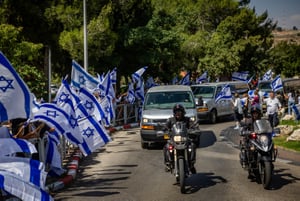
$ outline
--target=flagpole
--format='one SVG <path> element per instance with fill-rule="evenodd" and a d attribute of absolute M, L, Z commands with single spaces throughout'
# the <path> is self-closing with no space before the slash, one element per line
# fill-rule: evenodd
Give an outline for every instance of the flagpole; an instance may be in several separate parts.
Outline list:
<path fill-rule="evenodd" d="M 86 18 L 86 0 L 83 0 L 83 12 L 84 20 L 83 18 L 84 24 L 84 68 L 87 72 L 88 64 L 88 53 L 87 38 L 87 33 Z"/>

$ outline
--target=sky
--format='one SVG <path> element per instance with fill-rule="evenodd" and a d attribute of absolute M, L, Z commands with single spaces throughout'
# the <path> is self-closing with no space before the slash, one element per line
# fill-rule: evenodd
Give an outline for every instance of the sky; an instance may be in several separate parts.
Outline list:
<path fill-rule="evenodd" d="M 263 13 L 263 12 L 267 10 L 268 12 L 268 18 L 272 19 L 275 23 L 277 20 L 277 26 L 281 27 L 284 29 L 292 29 L 294 25 L 295 26 L 300 30 L 300 0 L 251 0 L 250 3 L 250 8 L 256 7 L 255 8 L 256 12 L 258 15 Z"/>

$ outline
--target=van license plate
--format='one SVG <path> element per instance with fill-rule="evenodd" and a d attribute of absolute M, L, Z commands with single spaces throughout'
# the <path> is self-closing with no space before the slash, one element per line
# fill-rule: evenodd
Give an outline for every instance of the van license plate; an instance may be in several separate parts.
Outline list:
<path fill-rule="evenodd" d="M 164 139 L 169 139 L 169 135 L 168 134 L 164 134 Z"/>

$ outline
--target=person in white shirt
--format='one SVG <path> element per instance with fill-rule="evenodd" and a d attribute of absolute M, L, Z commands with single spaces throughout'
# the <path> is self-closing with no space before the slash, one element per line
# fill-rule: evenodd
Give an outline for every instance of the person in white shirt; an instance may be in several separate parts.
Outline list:
<path fill-rule="evenodd" d="M 243 118 L 243 113 L 241 100 L 238 93 L 235 93 L 233 102 L 234 114 L 234 118 L 236 122 L 236 127 L 233 129 L 239 129 L 241 126 L 241 121 Z"/>
<path fill-rule="evenodd" d="M 275 127 L 279 124 L 278 114 L 279 109 L 280 110 L 282 106 L 279 100 L 275 96 L 274 92 L 272 91 L 270 92 L 269 93 L 269 97 L 263 100 L 266 104 L 267 105 L 267 109 L 266 114 L 273 129 Z"/>
<path fill-rule="evenodd" d="M 295 101 L 292 91 L 289 91 L 288 95 L 287 93 L 288 99 L 288 114 L 291 115 L 292 113 L 292 107 L 295 103 Z"/>

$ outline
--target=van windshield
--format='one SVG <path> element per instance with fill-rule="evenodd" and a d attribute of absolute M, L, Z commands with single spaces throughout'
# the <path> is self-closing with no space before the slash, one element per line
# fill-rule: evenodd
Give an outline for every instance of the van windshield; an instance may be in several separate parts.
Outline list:
<path fill-rule="evenodd" d="M 152 108 L 161 109 L 172 109 L 176 103 L 182 104 L 185 108 L 185 109 L 194 108 L 195 108 L 195 104 L 193 95 L 191 92 L 185 91 L 181 91 L 173 92 L 175 91 L 171 92 L 159 92 L 147 93 L 144 104 L 144 109 L 154 109 Z"/>
<path fill-rule="evenodd" d="M 200 95 L 201 96 L 203 97 L 201 98 L 210 98 L 210 99 L 214 97 L 214 95 L 215 87 L 213 86 L 193 86 L 191 87 L 194 94 L 198 99 Z"/>
<path fill-rule="evenodd" d="M 263 82 L 259 83 L 259 86 L 258 87 L 260 91 L 267 92 L 272 91 L 271 82 Z"/>

